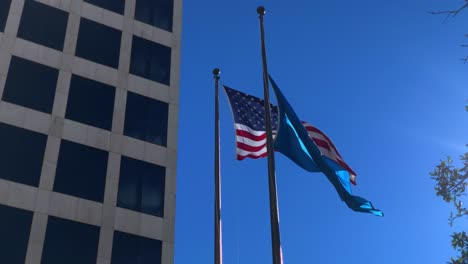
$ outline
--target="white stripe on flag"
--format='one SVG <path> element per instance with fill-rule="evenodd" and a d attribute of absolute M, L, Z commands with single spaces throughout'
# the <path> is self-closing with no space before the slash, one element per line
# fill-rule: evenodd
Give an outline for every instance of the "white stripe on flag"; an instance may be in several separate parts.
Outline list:
<path fill-rule="evenodd" d="M 238 148 L 236 149 L 236 153 L 241 156 L 253 155 L 258 157 L 267 152 L 266 147 L 263 148 L 259 151 L 254 152 L 248 151 L 243 150 Z"/>
<path fill-rule="evenodd" d="M 265 139 L 258 141 L 253 140 L 242 136 L 236 136 L 236 141 L 242 143 L 243 143 L 250 146 L 256 147 L 261 146 L 266 144 L 266 139 Z"/>
<path fill-rule="evenodd" d="M 257 136 L 261 136 L 261 135 L 265 134 L 265 131 L 258 131 L 254 130 L 249 127 L 245 125 L 240 125 L 242 124 L 235 123 L 235 127 L 236 129 L 248 132 L 253 135 Z"/>

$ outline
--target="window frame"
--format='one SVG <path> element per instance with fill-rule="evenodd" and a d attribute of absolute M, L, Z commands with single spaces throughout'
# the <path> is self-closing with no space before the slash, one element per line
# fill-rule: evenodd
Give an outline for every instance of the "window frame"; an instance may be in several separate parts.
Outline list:
<path fill-rule="evenodd" d="M 65 118 L 91 126 L 106 130 L 111 131 L 112 127 L 115 103 L 116 88 L 113 86 L 77 75 L 73 74 L 71 78 L 67 104 L 65 114 Z M 95 113 L 90 116 L 89 111 Z M 104 100 L 108 100 L 105 105 Z"/>
<path fill-rule="evenodd" d="M 2 179 L 10 181 L 35 187 L 39 186 L 45 155 L 47 140 L 47 135 L 26 129 L 14 126 L 0 122 L 0 142 L 2 145 L 2 150 L 0 153 L 0 165 L 4 171 L 0 175 Z M 26 162 L 27 162 L 29 166 L 20 166 Z M 1 141 L 5 139 L 5 143 Z M 8 137 L 3 135 L 2 134 L 8 135 Z"/>
<path fill-rule="evenodd" d="M 57 162 L 56 175 L 52 191 L 100 203 L 103 203 L 104 198 L 107 173 L 109 152 L 93 147 L 88 146 L 70 141 L 62 139 L 60 143 L 60 148 Z M 84 174 L 88 177 L 81 177 L 77 174 L 84 171 L 89 172 Z M 87 188 L 91 184 L 94 188 L 94 190 Z M 81 155 L 81 159 L 74 158 Z M 90 192 L 95 190 L 95 194 Z M 93 172 L 91 176 L 90 170 Z"/>
<path fill-rule="evenodd" d="M 172 52 L 172 48 L 159 43 L 153 42 L 144 38 L 134 35 L 132 39 L 132 44 L 130 62 L 130 74 L 155 82 L 165 85 L 170 86 L 171 82 Z"/>
<path fill-rule="evenodd" d="M 55 263 L 60 264 L 64 263 L 71 264 L 81 264 L 83 259 L 79 259 L 79 257 L 83 257 L 87 254 L 92 254 L 92 256 L 87 256 L 85 260 L 95 263 L 98 256 L 98 248 L 100 236 L 100 226 L 97 226 L 48 215 L 48 219 L 42 253 L 41 263 Z M 75 251 L 80 250 L 81 254 L 77 255 Z M 66 232 L 60 232 L 62 228 L 64 231 Z M 77 228 L 82 230 L 80 230 L 76 231 Z M 84 241 L 88 243 L 81 243 Z"/>
<path fill-rule="evenodd" d="M 103 0 L 84 0 L 84 2 L 89 4 L 117 14 L 124 15 L 125 7 L 125 0 L 106 0 L 109 2 L 113 2 L 120 1 L 121 3 L 117 4 L 120 6 L 115 6 L 109 5 L 104 1 L 103 3 Z"/>
<path fill-rule="evenodd" d="M 165 102 L 128 91 L 127 95 L 123 135 L 130 137 L 160 146 L 167 147 L 168 132 L 169 124 L 169 104 Z M 162 113 L 156 117 L 155 113 Z M 160 123 L 155 123 L 157 119 Z M 134 106 L 138 106 L 138 108 L 133 108 Z"/>
<path fill-rule="evenodd" d="M 63 51 L 65 43 L 67 25 L 68 23 L 69 13 L 60 9 L 47 5 L 37 1 L 29 0 L 25 0 L 24 6 L 18 30 L 17 37 L 46 47 L 60 51 Z M 47 17 L 33 17 L 41 15 L 45 16 Z M 55 40 L 60 42 L 54 43 Z M 30 19 L 36 19 L 33 21 Z M 61 21 L 57 21 L 58 18 Z"/>
<path fill-rule="evenodd" d="M 146 24 L 169 32 L 173 32 L 174 20 L 174 0 L 150 0 L 152 1 L 144 0 L 136 0 L 135 13 L 134 19 L 141 22 Z M 167 27 L 162 22 L 161 24 L 161 19 L 157 19 L 161 13 L 164 14 L 169 14 L 168 20 L 163 21 L 168 23 Z M 163 11 L 158 13 L 159 10 L 163 10 Z M 172 3 L 166 3 L 170 1 Z"/>
<path fill-rule="evenodd" d="M 2 247 L 2 261 L 5 261 L 6 255 L 10 255 L 8 261 L 14 261 L 9 263 L 24 263 L 26 259 L 29 240 L 32 224 L 33 212 L 26 210 L 8 206 L 6 205 L 0 204 L 0 214 L 2 217 L 0 220 L 0 235 L 1 233 L 0 240 L 5 240 L 5 246 L 1 241 L 0 244 Z"/>
<path fill-rule="evenodd" d="M 121 43 L 122 39 L 122 31 L 106 25 L 99 23 L 81 16 L 79 26 L 79 30 L 76 45 L 75 56 L 91 62 L 95 63 L 116 69 L 119 67 Z M 106 33 L 105 39 L 109 40 L 105 42 L 100 41 L 96 41 L 95 36 L 89 39 L 90 35 L 104 37 Z M 115 42 L 117 46 L 112 48 L 111 52 L 109 48 Z M 102 46 L 97 47 L 95 43 L 100 43 Z M 98 52 L 96 53 L 90 53 L 92 52 Z"/>
<path fill-rule="evenodd" d="M 52 113 L 55 97 L 59 74 L 59 70 L 55 68 L 16 56 L 12 56 L 2 96 L 2 100 L 11 103 L 48 114 Z M 41 83 L 41 86 L 32 87 L 31 82 L 36 83 Z M 29 78 L 23 78 L 26 73 Z"/>
<path fill-rule="evenodd" d="M 0 32 L 4 32 L 6 27 L 6 25 L 8 18 L 12 0 L 4 0 L 0 1 Z"/>
<path fill-rule="evenodd" d="M 120 164 L 119 179 L 117 198 L 117 207 L 123 208 L 141 213 L 163 218 L 164 216 L 166 186 L 166 173 L 167 169 L 165 167 L 143 161 L 122 155 Z M 144 190 L 144 185 L 148 178 L 152 178 L 154 185 L 149 186 L 152 190 L 151 194 L 159 193 L 159 198 L 160 206 L 156 208 L 150 206 L 144 206 L 149 202 L 144 198 L 147 197 Z M 128 190 L 128 186 L 133 186 L 133 190 L 135 194 L 131 199 L 123 199 L 126 197 L 123 193 L 124 190 Z M 124 189 L 124 184 L 127 184 Z M 135 203 L 134 206 L 130 204 Z"/>
<path fill-rule="evenodd" d="M 148 238 L 124 232 L 116 230 L 114 232 L 112 247 L 111 260 L 112 263 L 121 264 L 134 263 L 134 259 L 140 260 L 139 264 L 162 264 L 162 259 L 163 243 L 161 240 Z M 152 262 L 147 262 L 148 258 Z M 144 253 L 153 253 L 151 254 L 146 254 Z"/>

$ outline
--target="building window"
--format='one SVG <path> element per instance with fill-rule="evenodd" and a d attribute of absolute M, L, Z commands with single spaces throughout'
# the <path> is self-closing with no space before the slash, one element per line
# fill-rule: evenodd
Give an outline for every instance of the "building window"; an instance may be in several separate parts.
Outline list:
<path fill-rule="evenodd" d="M 163 102 L 130 92 L 127 92 L 127 98 L 124 129 L 124 135 L 162 146 L 167 146 L 167 134 L 168 112 L 168 103 Z"/>
<path fill-rule="evenodd" d="M 111 130 L 114 106 L 115 92 L 115 88 L 109 85 L 85 78 L 79 76 L 73 75 L 71 79 L 70 89 L 65 117 L 69 119 L 89 125 L 108 130 Z"/>
<path fill-rule="evenodd" d="M 70 264 L 95 264 L 97 259 L 98 244 L 100 231 L 99 227 L 63 219 L 55 217 L 49 216 L 47 226 L 41 263 L 54 264 L 61 264 L 65 263 Z"/>
<path fill-rule="evenodd" d="M 10 6 L 11 4 L 11 0 L 4 0 L 0 1 L 0 32 L 4 32 L 8 15 Z"/>
<path fill-rule="evenodd" d="M 128 209 L 156 216 L 163 217 L 164 213 L 165 174 L 165 168 L 160 166 L 123 156 L 122 157 L 121 162 L 117 206 Z"/>
<path fill-rule="evenodd" d="M 90 200 L 98 202 L 103 202 L 108 157 L 108 152 L 69 141 L 62 140 L 60 148 L 55 180 L 53 190 L 62 193 Z"/>
<path fill-rule="evenodd" d="M 86 0 L 83 2 L 86 2 L 100 7 L 122 15 L 124 14 L 125 4 L 125 0 Z"/>
<path fill-rule="evenodd" d="M 46 144 L 47 140 L 47 136 L 42 134 L 20 128 L 5 124 L 0 123 L 0 166 L 1 170 L 0 177 L 7 180 L 38 187 L 39 183 Z"/>
<path fill-rule="evenodd" d="M 118 68 L 121 38 L 121 31 L 115 29 L 92 21 L 84 18 L 81 18 L 76 51 L 76 56 L 101 64 L 111 67 Z"/>
<path fill-rule="evenodd" d="M 62 50 L 64 45 L 65 36 L 68 18 L 68 13 L 66 12 L 32 0 L 26 0 L 25 2 L 21 20 L 18 33 L 18 37 L 25 39 L 44 46 L 58 50 Z"/>
<path fill-rule="evenodd" d="M 113 240 L 112 257 L 111 264 L 126 264 L 130 263 L 147 264 L 161 264 L 162 243 L 160 240 L 156 240 L 121 232 L 115 230 Z"/>
<path fill-rule="evenodd" d="M 170 32 L 172 32 L 173 16 L 173 0 L 137 0 L 136 3 L 135 19 Z"/>
<path fill-rule="evenodd" d="M 26 107 L 39 111 L 47 113 L 51 113 L 52 111 L 59 70 L 37 63 L 17 57 L 13 56 L 11 60 L 2 100 Z"/>
<path fill-rule="evenodd" d="M 171 84 L 170 83 L 171 53 L 171 48 L 136 36 L 134 36 L 132 45 L 130 69 L 130 73 L 147 79 L 167 85 Z"/>
<path fill-rule="evenodd" d="M 18 264 L 25 263 L 26 254 L 27 250 L 30 231 L 31 229 L 33 213 L 28 211 L 2 205 L 0 205 L 0 245 L 1 251 L 0 258 L 2 263 Z"/>

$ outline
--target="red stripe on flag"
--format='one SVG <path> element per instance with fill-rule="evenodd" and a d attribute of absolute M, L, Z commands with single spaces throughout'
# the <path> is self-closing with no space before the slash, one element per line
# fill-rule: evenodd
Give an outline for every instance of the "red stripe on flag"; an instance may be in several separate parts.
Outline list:
<path fill-rule="evenodd" d="M 328 141 L 329 145 L 333 150 L 332 155 L 333 156 L 328 158 L 330 158 L 336 162 L 345 169 L 352 175 L 356 175 L 356 173 L 346 164 L 338 151 L 336 147 L 326 134 L 325 134 L 320 130 L 305 122 L 302 122 L 307 131 L 309 131 L 317 133 L 321 135 Z M 356 180 L 355 182 L 354 177 L 350 177 L 350 180 L 353 185 L 356 185 Z M 316 138 L 311 137 L 314 141 L 315 142 L 316 142 Z"/>
<path fill-rule="evenodd" d="M 256 152 L 261 150 L 266 147 L 266 143 L 262 145 L 258 146 L 254 146 L 243 143 L 238 141 L 237 143 L 237 147 L 242 150 L 249 152 Z"/>
<path fill-rule="evenodd" d="M 329 143 L 323 140 L 316 138 L 312 138 L 316 145 L 320 147 L 325 148 L 329 151 L 331 151 Z"/>
<path fill-rule="evenodd" d="M 314 132 L 324 135 L 320 130 L 304 122 L 302 123 L 305 124 L 304 126 L 308 132 L 309 131 Z"/>
<path fill-rule="evenodd" d="M 240 155 L 237 155 L 237 160 L 242 160 L 246 158 L 250 158 L 255 159 L 262 158 L 267 156 L 267 152 L 264 153 L 258 156 L 257 155 L 249 154 L 244 156 Z"/>
<path fill-rule="evenodd" d="M 236 129 L 236 135 L 248 138 L 255 141 L 260 141 L 266 139 L 266 133 L 264 133 L 258 136 L 252 134 L 246 131 L 242 130 Z"/>
<path fill-rule="evenodd" d="M 326 156 L 336 162 L 345 169 L 352 175 L 356 175 L 354 171 L 345 163 L 338 151 L 331 140 L 320 130 L 305 122 L 302 122 L 307 131 L 310 131 L 322 135 L 323 139 L 318 138 L 311 136 L 310 137 L 317 146 L 328 150 L 331 156 Z M 255 146 L 236 140 L 238 150 L 241 150 L 247 154 L 241 155 L 237 154 L 237 160 L 243 160 L 246 158 L 258 159 L 268 156 L 266 151 L 259 155 L 254 153 L 260 151 L 266 147 L 266 143 L 259 146 Z M 243 137 L 255 142 L 259 142 L 266 139 L 266 134 L 263 130 L 261 135 L 255 135 L 245 130 L 236 129 L 236 135 L 242 137 Z M 352 184 L 357 185 L 353 177 L 349 177 Z"/>
<path fill-rule="evenodd" d="M 328 141 L 330 145 L 336 153 L 338 157 L 342 158 L 337 149 L 333 143 L 328 137 L 326 134 L 325 134 L 320 130 L 314 127 L 309 124 L 307 124 L 303 127 L 305 127 L 307 131 L 309 131 L 317 133 L 321 135 Z"/>

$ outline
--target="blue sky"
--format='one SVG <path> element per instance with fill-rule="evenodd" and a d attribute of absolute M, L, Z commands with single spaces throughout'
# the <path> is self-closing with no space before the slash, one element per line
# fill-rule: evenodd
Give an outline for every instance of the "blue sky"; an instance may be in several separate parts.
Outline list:
<path fill-rule="evenodd" d="M 367 198 L 386 213 L 383 218 L 351 211 L 340 199 L 323 174 L 306 172 L 281 155 L 277 154 L 277 178 L 281 235 L 285 264 L 317 263 L 445 263 L 454 252 L 451 248 L 449 235 L 456 230 L 449 227 L 447 220 L 451 208 L 435 195 L 429 173 L 439 161 L 447 156 L 459 157 L 468 142 L 468 115 L 464 109 L 468 95 L 468 67 L 459 60 L 468 54 L 468 50 L 458 46 L 468 42 L 465 37 L 468 14 L 444 21 L 445 17 L 429 15 L 427 11 L 459 7 L 464 1 L 420 0 L 362 1 L 253 1 L 249 0 L 227 1 L 184 1 L 181 73 L 177 186 L 175 264 L 213 263 L 213 77 L 211 72 L 214 67 L 221 67 L 223 84 L 256 96 L 262 97 L 262 73 L 257 5 L 266 6 L 265 25 L 269 71 L 299 116 L 322 130 L 332 139 L 346 161 L 356 172 L 358 185 L 353 188 L 354 194 Z M 226 96 L 222 91 L 220 98 L 223 242 L 224 264 L 271 263 L 271 253 L 266 159 L 236 161 L 233 122 Z"/>

